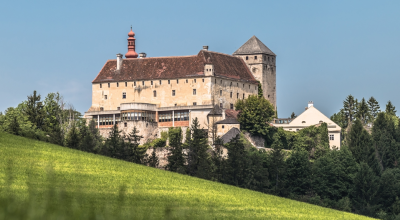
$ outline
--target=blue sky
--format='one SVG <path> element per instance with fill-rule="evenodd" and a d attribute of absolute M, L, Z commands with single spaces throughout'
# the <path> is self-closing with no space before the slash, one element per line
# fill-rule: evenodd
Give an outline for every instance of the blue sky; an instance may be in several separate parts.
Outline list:
<path fill-rule="evenodd" d="M 91 104 L 91 83 L 105 63 L 107 59 L 115 59 L 117 53 L 125 54 L 127 50 L 127 34 L 132 24 L 137 39 L 136 43 L 138 52 L 146 52 L 150 57 L 189 55 L 197 54 L 203 45 L 209 45 L 210 50 L 231 54 L 251 37 L 255 35 L 277 55 L 277 96 L 279 117 L 287 117 L 293 112 L 300 115 L 309 100 L 314 101 L 314 105 L 329 117 L 340 109 L 346 96 L 351 94 L 358 98 L 374 96 L 379 102 L 382 110 L 388 99 L 400 109 L 399 83 L 400 57 L 400 1 L 216 1 L 57 1 L 42 1 L 2 1 L 0 9 L 0 91 L 2 95 L 0 99 L 0 111 L 4 111 L 7 107 L 15 106 L 36 90 L 43 96 L 50 92 L 60 92 L 69 103 L 82 113 L 88 110 Z"/>

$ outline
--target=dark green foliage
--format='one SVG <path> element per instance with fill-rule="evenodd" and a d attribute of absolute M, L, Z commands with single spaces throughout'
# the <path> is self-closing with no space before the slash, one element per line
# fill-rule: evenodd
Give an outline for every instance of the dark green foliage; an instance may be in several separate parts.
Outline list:
<path fill-rule="evenodd" d="M 358 118 L 364 124 L 365 124 L 369 121 L 370 117 L 370 113 L 368 105 L 364 98 L 363 97 L 360 103 L 359 102 L 357 107 L 356 118 Z"/>
<path fill-rule="evenodd" d="M 374 97 L 370 97 L 370 99 L 368 101 L 369 110 L 371 114 L 371 120 L 372 118 L 371 122 L 372 121 L 376 118 L 378 113 L 379 113 L 380 109 L 379 103 L 377 101 Z"/>
<path fill-rule="evenodd" d="M 290 118 L 293 119 L 297 117 L 297 115 L 293 112 L 292 111 Z"/>
<path fill-rule="evenodd" d="M 36 90 L 34 90 L 33 95 L 28 96 L 28 100 L 26 106 L 24 110 L 25 113 L 28 117 L 29 121 L 31 121 L 38 129 L 42 129 L 42 127 L 44 123 L 44 115 L 45 115 L 42 103 L 40 100 L 41 100 L 41 96 L 37 94 Z"/>
<path fill-rule="evenodd" d="M 388 169 L 383 172 L 379 182 L 379 189 L 377 195 L 377 202 L 385 212 L 390 214 L 394 214 L 396 215 L 400 213 L 398 209 L 397 210 L 395 206 L 398 201 L 398 197 L 400 196 L 400 170 L 398 169 Z"/>
<path fill-rule="evenodd" d="M 377 193 L 379 184 L 379 180 L 372 169 L 365 162 L 361 162 L 355 175 L 353 180 L 353 184 L 350 195 L 355 212 L 361 214 L 370 216 L 374 216 L 377 208 L 376 201 L 377 203 Z"/>
<path fill-rule="evenodd" d="M 303 129 L 298 132 L 298 134 L 294 140 L 294 146 L 297 148 L 303 149 L 309 152 L 310 158 L 314 158 L 315 159 L 320 157 L 324 155 L 329 149 L 329 138 L 328 134 L 327 125 L 326 123 L 323 123 L 318 126 L 311 126 Z"/>
<path fill-rule="evenodd" d="M 357 163 L 363 162 L 367 163 L 370 167 L 375 166 L 376 166 L 375 150 L 373 146 L 372 139 L 369 133 L 364 129 L 362 124 L 360 120 L 356 120 L 353 126 L 352 126 L 348 136 L 349 142 L 349 148 L 354 158 Z"/>
<path fill-rule="evenodd" d="M 263 97 L 263 92 L 262 85 L 260 81 L 258 81 L 258 97 L 261 98 Z"/>
<path fill-rule="evenodd" d="M 393 106 L 393 105 L 390 100 L 389 100 L 386 106 L 385 112 L 390 115 L 396 115 L 397 110 L 395 110 L 395 106 Z"/>
<path fill-rule="evenodd" d="M 125 144 L 126 147 L 124 156 L 127 161 L 130 161 L 134 163 L 143 164 L 145 163 L 144 159 L 146 156 L 146 152 L 147 148 L 145 147 L 140 147 L 140 140 L 144 137 L 140 135 L 138 135 L 139 131 L 136 127 L 134 127 L 131 133 L 128 134 L 126 138 L 127 142 Z"/>
<path fill-rule="evenodd" d="M 343 108 L 346 119 L 349 123 L 352 122 L 355 116 L 356 112 L 357 102 L 352 95 L 348 95 L 350 96 L 347 96 L 345 101 L 343 103 Z"/>
<path fill-rule="evenodd" d="M 337 201 L 344 197 L 348 196 L 349 190 L 352 184 L 352 177 L 356 170 L 356 164 L 354 160 L 350 151 L 345 147 L 340 150 L 332 150 L 330 151 L 322 157 L 316 160 L 313 165 L 313 180 L 312 184 L 315 192 L 324 199 L 328 199 L 333 201 Z"/>
<path fill-rule="evenodd" d="M 285 154 L 283 150 L 284 146 L 283 141 L 281 141 L 285 139 L 284 134 L 285 133 L 279 132 L 278 132 L 274 134 L 274 141 L 271 147 L 272 149 L 271 153 L 269 155 L 268 161 L 268 165 L 270 177 L 271 186 L 273 187 L 272 191 L 277 195 L 286 195 L 287 193 L 284 188 L 286 183 L 285 178 L 286 168 L 286 164 L 284 160 L 285 156 Z"/>
<path fill-rule="evenodd" d="M 186 162 L 187 161 L 186 171 L 188 175 L 195 176 L 206 179 L 211 179 L 211 157 L 207 151 L 209 146 L 208 144 L 207 135 L 206 131 L 200 128 L 200 125 L 197 118 L 194 118 L 190 129 L 191 135 L 187 135 L 185 144 L 187 149 L 188 149 Z"/>
<path fill-rule="evenodd" d="M 121 131 L 119 131 L 118 126 L 115 124 L 110 132 L 108 137 L 105 142 L 105 147 L 101 150 L 103 150 L 102 154 L 103 154 L 110 157 L 122 159 L 125 159 L 125 155 L 124 142 L 123 138 L 121 135 Z"/>
<path fill-rule="evenodd" d="M 224 183 L 225 183 L 237 186 L 241 186 L 245 185 L 246 177 L 246 173 L 247 159 L 244 145 L 240 140 L 240 135 L 237 135 L 237 136 L 231 139 L 231 140 L 226 146 L 228 150 L 228 158 L 226 161 L 226 168 L 224 172 Z"/>
<path fill-rule="evenodd" d="M 211 151 L 211 158 L 213 166 L 213 180 L 218 181 L 223 181 L 222 176 L 223 175 L 225 162 L 223 156 L 223 148 L 224 148 L 222 139 L 219 137 L 218 136 L 214 142 L 214 149 L 215 150 Z"/>
<path fill-rule="evenodd" d="M 66 147 L 68 147 L 74 149 L 79 149 L 80 138 L 79 133 L 76 127 L 75 123 L 72 123 L 70 128 L 67 134 L 66 141 Z"/>
<path fill-rule="evenodd" d="M 182 138 L 182 131 L 180 127 L 176 127 L 178 128 L 169 128 L 168 134 L 169 136 L 169 143 L 170 151 L 168 157 L 168 163 L 166 167 L 167 170 L 182 173 L 186 172 L 185 171 L 184 164 L 185 162 L 183 153 Z"/>
<path fill-rule="evenodd" d="M 249 150 L 246 150 L 246 156 L 248 160 L 247 166 L 245 174 L 246 174 L 245 180 L 245 185 L 241 186 L 241 187 L 262 192 L 266 192 L 268 191 L 269 183 L 268 177 L 269 175 L 268 170 L 266 164 L 267 156 L 265 151 L 264 150 L 260 150 L 260 151 L 254 148 L 250 148 Z"/>
<path fill-rule="evenodd" d="M 333 121 L 343 129 L 347 128 L 348 124 L 348 121 L 345 113 L 343 109 L 342 109 L 337 113 L 335 113 L 329 118 Z"/>
<path fill-rule="evenodd" d="M 159 166 L 159 160 L 156 154 L 156 148 L 153 148 L 152 154 L 151 155 L 147 160 L 147 162 L 148 166 L 152 167 L 156 167 L 155 168 Z"/>
<path fill-rule="evenodd" d="M 289 193 L 300 195 L 305 195 L 311 188 L 311 182 L 312 178 L 311 174 L 311 164 L 308 158 L 308 152 L 302 149 L 296 149 L 292 151 L 290 156 L 286 161 L 286 170 L 287 186 Z"/>
<path fill-rule="evenodd" d="M 239 99 L 235 106 L 236 110 L 240 110 L 241 111 L 238 117 L 238 119 L 241 125 L 241 129 L 245 130 L 253 134 L 263 136 L 267 135 L 268 129 L 267 131 L 268 124 L 267 122 L 271 121 L 275 113 L 273 105 L 267 100 L 263 97 L 259 97 L 254 95 L 250 95 L 248 99 L 242 100 Z"/>

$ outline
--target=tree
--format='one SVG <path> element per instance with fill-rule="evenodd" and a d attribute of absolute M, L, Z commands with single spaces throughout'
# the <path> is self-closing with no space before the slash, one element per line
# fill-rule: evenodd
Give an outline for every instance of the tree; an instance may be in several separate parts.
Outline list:
<path fill-rule="evenodd" d="M 361 162 L 358 167 L 357 173 L 355 175 L 353 179 L 353 184 L 350 195 L 351 200 L 356 213 L 372 216 L 374 215 L 377 207 L 376 204 L 376 199 L 379 181 L 379 180 L 371 168 L 365 162 Z"/>
<path fill-rule="evenodd" d="M 361 101 L 357 106 L 356 118 L 357 118 L 362 121 L 363 124 L 366 124 L 368 121 L 370 117 L 369 116 L 369 109 L 367 103 L 363 97 Z"/>
<path fill-rule="evenodd" d="M 126 150 L 125 159 L 128 161 L 134 162 L 135 163 L 140 164 L 144 163 L 144 159 L 146 156 L 146 152 L 147 148 L 145 147 L 140 147 L 140 140 L 144 137 L 140 135 L 138 135 L 139 131 L 135 126 L 132 131 L 132 132 L 128 134 L 126 138 L 127 140 L 126 146 Z"/>
<path fill-rule="evenodd" d="M 343 109 L 345 114 L 346 120 L 347 120 L 349 124 L 353 121 L 356 111 L 357 102 L 352 95 L 348 95 L 343 103 L 344 108 Z"/>
<path fill-rule="evenodd" d="M 250 95 L 247 99 L 243 100 L 239 100 L 235 105 L 236 110 L 240 110 L 238 119 L 241 125 L 241 128 L 253 134 L 263 136 L 267 135 L 268 122 L 272 120 L 272 118 L 275 114 L 274 108 L 272 104 L 267 100 L 263 97 L 259 98 L 260 97 L 254 95 Z"/>
<path fill-rule="evenodd" d="M 293 111 L 290 117 L 292 119 L 296 118 L 297 116 Z"/>
<path fill-rule="evenodd" d="M 44 114 L 42 102 L 40 102 L 41 98 L 41 96 L 37 94 L 36 90 L 34 90 L 33 95 L 28 96 L 28 99 L 25 110 L 25 114 L 28 115 L 28 119 L 39 129 L 42 129 L 44 117 Z"/>
<path fill-rule="evenodd" d="M 372 118 L 371 122 L 376 118 L 378 113 L 379 113 L 380 109 L 379 111 L 380 107 L 379 104 L 376 99 L 372 96 L 368 101 L 369 110 L 371 114 L 371 120 Z"/>
<path fill-rule="evenodd" d="M 356 120 L 350 131 L 348 136 L 349 142 L 349 148 L 354 158 L 357 163 L 365 162 L 366 163 L 371 167 L 376 165 L 375 154 L 375 150 L 372 144 L 372 139 L 370 135 L 364 128 L 360 120 Z"/>
<path fill-rule="evenodd" d="M 113 129 L 109 132 L 109 136 L 106 140 L 105 143 L 105 147 L 103 150 L 103 154 L 107 156 L 119 159 L 124 159 L 125 150 L 124 149 L 124 141 L 122 136 L 121 135 L 121 130 L 120 132 L 116 123 L 112 128 Z"/>
<path fill-rule="evenodd" d="M 151 155 L 148 159 L 147 161 L 148 165 L 148 166 L 156 168 L 159 166 L 159 162 L 158 158 L 156 154 L 156 148 L 154 147 Z"/>
<path fill-rule="evenodd" d="M 316 159 L 324 155 L 329 149 L 329 139 L 327 126 L 326 122 L 321 124 L 317 126 L 310 126 L 299 131 L 297 135 L 294 140 L 294 145 L 295 147 L 304 149 L 309 152 L 309 157 L 315 159 Z"/>
<path fill-rule="evenodd" d="M 395 106 L 393 106 L 393 105 L 390 100 L 389 100 L 386 106 L 385 112 L 390 115 L 396 115 L 397 110 L 395 110 Z"/>
<path fill-rule="evenodd" d="M 329 118 L 333 121 L 343 129 L 346 129 L 348 125 L 348 121 L 345 113 L 343 109 L 342 109 L 337 113 L 335 113 Z"/>
<path fill-rule="evenodd" d="M 273 137 L 274 141 L 271 147 L 272 149 L 271 153 L 269 155 L 268 161 L 268 165 L 270 176 L 270 181 L 273 187 L 273 192 L 277 195 L 285 195 L 284 188 L 285 184 L 286 184 L 285 180 L 284 175 L 286 172 L 286 165 L 284 160 L 285 154 L 283 150 L 284 149 L 283 144 L 283 140 L 285 139 L 284 134 L 285 133 L 280 132 L 276 132 Z"/>
<path fill-rule="evenodd" d="M 68 147 L 74 149 L 79 149 L 79 145 L 80 141 L 79 134 L 77 129 L 75 123 L 73 123 L 68 133 L 67 132 L 66 143 L 66 147 Z"/>
<path fill-rule="evenodd" d="M 238 134 L 228 142 L 226 146 L 228 150 L 228 158 L 226 161 L 226 169 L 225 169 L 223 182 L 231 185 L 238 186 L 243 186 L 245 182 L 247 157 L 245 150 L 245 147 L 243 143 L 240 139 L 240 135 Z"/>
<path fill-rule="evenodd" d="M 262 85 L 260 81 L 258 81 L 258 97 L 261 98 L 263 97 L 263 92 Z"/>
<path fill-rule="evenodd" d="M 298 195 L 305 195 L 311 188 L 311 164 L 308 158 L 308 152 L 302 149 L 294 149 L 291 155 L 286 161 L 287 168 L 286 169 L 286 177 L 288 181 L 287 186 L 289 192 Z"/>
<path fill-rule="evenodd" d="M 186 145 L 188 150 L 187 157 L 187 164 L 186 169 L 188 175 L 195 176 L 206 179 L 211 179 L 211 159 L 209 154 L 207 153 L 208 147 L 207 133 L 202 129 L 200 129 L 200 125 L 198 121 L 197 116 L 193 121 L 190 130 L 192 135 L 188 135 L 186 141 Z"/>
<path fill-rule="evenodd" d="M 213 179 L 216 181 L 221 182 L 224 169 L 224 164 L 225 166 L 223 155 L 223 142 L 221 138 L 219 137 L 218 136 L 214 142 L 214 149 L 211 154 L 212 163 L 214 167 L 213 172 Z"/>
<path fill-rule="evenodd" d="M 379 182 L 379 188 L 377 194 L 377 198 L 378 202 L 377 203 L 383 208 L 386 213 L 394 214 L 396 215 L 400 213 L 394 209 L 393 205 L 398 201 L 398 197 L 400 194 L 400 169 L 388 169 L 383 172 Z"/>
<path fill-rule="evenodd" d="M 181 173 L 185 173 L 184 164 L 185 162 L 183 153 L 182 138 L 182 131 L 180 127 L 176 127 L 178 128 L 169 128 L 168 134 L 169 136 L 169 146 L 171 150 L 170 151 L 167 158 L 168 158 L 168 163 L 166 167 L 167 170 Z"/>

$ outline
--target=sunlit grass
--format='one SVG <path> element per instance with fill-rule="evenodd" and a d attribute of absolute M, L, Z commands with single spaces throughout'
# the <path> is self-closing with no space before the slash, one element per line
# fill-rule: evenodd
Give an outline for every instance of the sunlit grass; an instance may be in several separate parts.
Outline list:
<path fill-rule="evenodd" d="M 0 184 L 1 188 L 0 219 L 9 219 L 13 216 L 17 219 L 157 219 L 163 218 L 170 219 L 367 219 L 366 217 L 338 211 L 261 193 L 152 168 L 58 146 L 7 134 L 0 132 Z"/>

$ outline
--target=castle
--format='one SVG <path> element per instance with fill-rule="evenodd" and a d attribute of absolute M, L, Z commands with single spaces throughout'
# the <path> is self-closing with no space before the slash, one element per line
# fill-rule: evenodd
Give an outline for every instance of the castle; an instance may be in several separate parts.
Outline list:
<path fill-rule="evenodd" d="M 230 109 L 234 109 L 235 102 L 239 99 L 244 99 L 251 95 L 258 95 L 258 84 L 261 83 L 264 97 L 270 101 L 276 108 L 276 55 L 256 37 L 252 37 L 231 55 L 210 51 L 204 45 L 197 55 L 187 56 L 159 57 L 146 57 L 145 53 L 138 54 L 135 50 L 135 33 L 131 30 L 128 34 L 128 51 L 123 59 L 123 54 L 117 54 L 117 59 L 108 60 L 92 82 L 92 104 L 90 108 L 85 114 L 85 118 L 95 120 L 102 135 L 106 137 L 114 124 L 118 125 L 119 129 L 127 133 L 131 132 L 134 126 L 140 130 L 140 134 L 144 136 L 143 142 L 158 137 L 160 132 L 171 127 L 180 127 L 184 130 L 190 126 L 193 119 L 197 117 L 201 126 L 206 129 L 216 125 L 219 136 L 227 133 L 231 128 L 241 126 L 234 118 L 228 118 Z"/>

